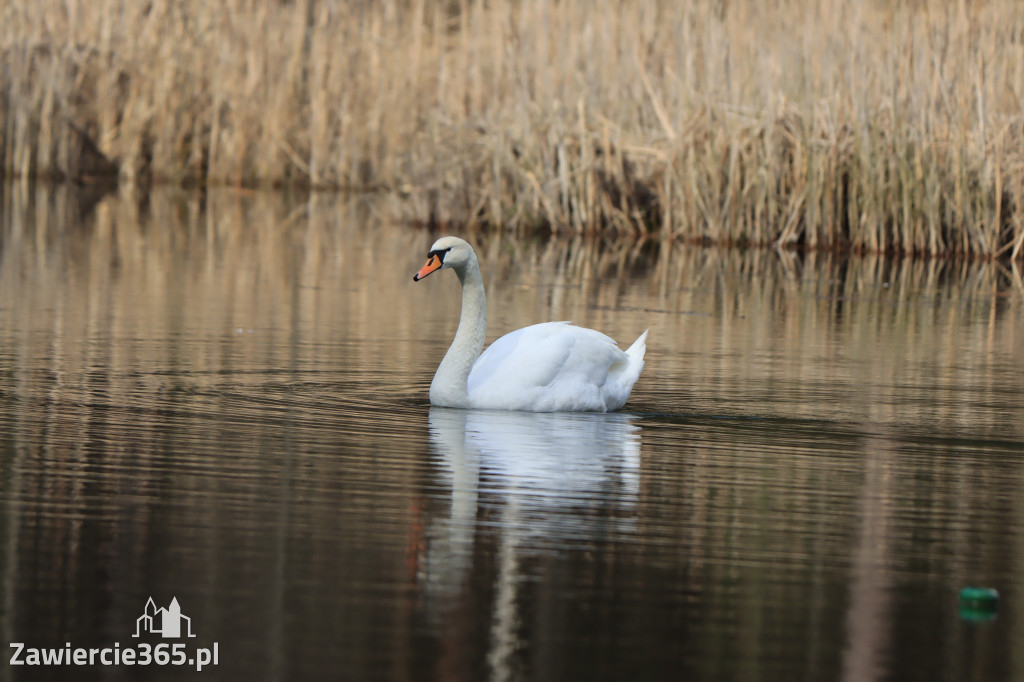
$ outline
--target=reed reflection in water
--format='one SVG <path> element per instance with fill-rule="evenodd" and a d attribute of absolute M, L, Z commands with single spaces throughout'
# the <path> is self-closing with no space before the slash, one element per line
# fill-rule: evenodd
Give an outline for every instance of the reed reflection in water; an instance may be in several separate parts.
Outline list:
<path fill-rule="evenodd" d="M 372 204 L 265 194 L 110 196 L 82 208 L 71 195 L 18 186 L 4 188 L 0 237 L 0 638 L 36 646 L 125 646 L 146 601 L 178 599 L 204 644 L 220 642 L 221 665 L 202 672 L 207 679 L 659 678 L 744 679 L 1010 679 L 1023 677 L 1021 605 L 1024 550 L 1024 306 L 1020 274 L 1010 265 L 708 250 L 685 245 L 511 240 L 500 235 L 477 239 L 489 300 L 489 338 L 532 322 L 565 318 L 627 340 L 651 326 L 647 368 L 623 414 L 527 415 L 430 409 L 426 387 L 458 324 L 458 284 L 451 278 L 418 288 L 410 278 L 436 234 L 376 223 Z M 995 622 L 972 626 L 957 618 L 956 593 L 971 582 L 1000 588 L 1003 605 Z M 67 669 L 31 669 L 24 677 L 66 679 Z M 77 679 L 99 678 L 110 670 L 76 668 Z"/>

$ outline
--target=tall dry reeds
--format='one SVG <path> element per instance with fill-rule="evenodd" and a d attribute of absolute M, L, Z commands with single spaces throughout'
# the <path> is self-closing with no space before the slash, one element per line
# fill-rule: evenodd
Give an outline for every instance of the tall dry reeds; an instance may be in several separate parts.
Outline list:
<path fill-rule="evenodd" d="M 1014 0 L 952 1 L 717 0 L 509 0 L 255 1 L 249 0 L 0 0 L 1 166 L 5 174 L 86 177 L 116 171 L 122 180 L 253 185 L 303 184 L 318 188 L 389 189 L 403 196 L 404 218 L 582 232 L 608 229 L 741 244 L 795 244 L 863 250 L 1024 257 L 1024 5 Z"/>

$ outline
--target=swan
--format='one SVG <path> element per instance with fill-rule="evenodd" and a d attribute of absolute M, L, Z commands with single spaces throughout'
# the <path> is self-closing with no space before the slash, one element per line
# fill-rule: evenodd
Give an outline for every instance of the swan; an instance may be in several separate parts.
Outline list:
<path fill-rule="evenodd" d="M 606 412 L 621 408 L 625 403 L 644 366 L 647 330 L 624 352 L 613 339 L 595 330 L 578 327 L 568 322 L 540 323 L 511 332 L 494 341 L 483 353 L 486 325 L 486 296 L 477 256 L 468 242 L 448 235 L 437 240 L 429 250 L 427 263 L 413 276 L 415 282 L 440 269 L 453 269 L 463 286 L 460 322 L 454 339 L 437 370 L 430 385 L 429 398 L 432 405 L 446 407 L 546 412 L 591 411 Z"/>

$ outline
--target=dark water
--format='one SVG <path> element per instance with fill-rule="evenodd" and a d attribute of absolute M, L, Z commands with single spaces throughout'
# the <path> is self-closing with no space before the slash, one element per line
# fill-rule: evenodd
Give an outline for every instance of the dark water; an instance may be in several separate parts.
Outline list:
<path fill-rule="evenodd" d="M 711 251 L 683 245 L 478 239 L 491 310 L 489 336 L 537 321 L 569 318 L 628 342 L 650 326 L 648 365 L 625 411 L 608 415 L 533 415 L 430 409 L 425 391 L 458 319 L 456 278 L 411 281 L 435 235 L 379 222 L 372 206 L 256 195 L 110 197 L 86 209 L 66 194 L 6 187 L 0 228 L 0 640 L 33 648 L 120 648 L 183 643 L 183 659 L 217 647 L 218 663 L 196 673 L 193 666 L 24 666 L 0 665 L 0 679 L 402 679 L 1024 680 L 1024 288 L 1013 266 Z M 176 598 L 195 638 L 132 637 L 150 596 L 162 608 Z M 997 617 L 980 623 L 959 610 L 958 591 L 969 584 L 999 589 Z"/>

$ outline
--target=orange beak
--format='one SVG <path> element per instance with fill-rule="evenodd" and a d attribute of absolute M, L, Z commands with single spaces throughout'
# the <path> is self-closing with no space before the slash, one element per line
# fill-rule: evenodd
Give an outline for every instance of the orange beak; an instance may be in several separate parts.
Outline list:
<path fill-rule="evenodd" d="M 436 255 L 431 255 L 426 263 L 413 277 L 414 281 L 419 281 L 431 273 L 441 268 L 442 264 L 442 260 Z"/>

